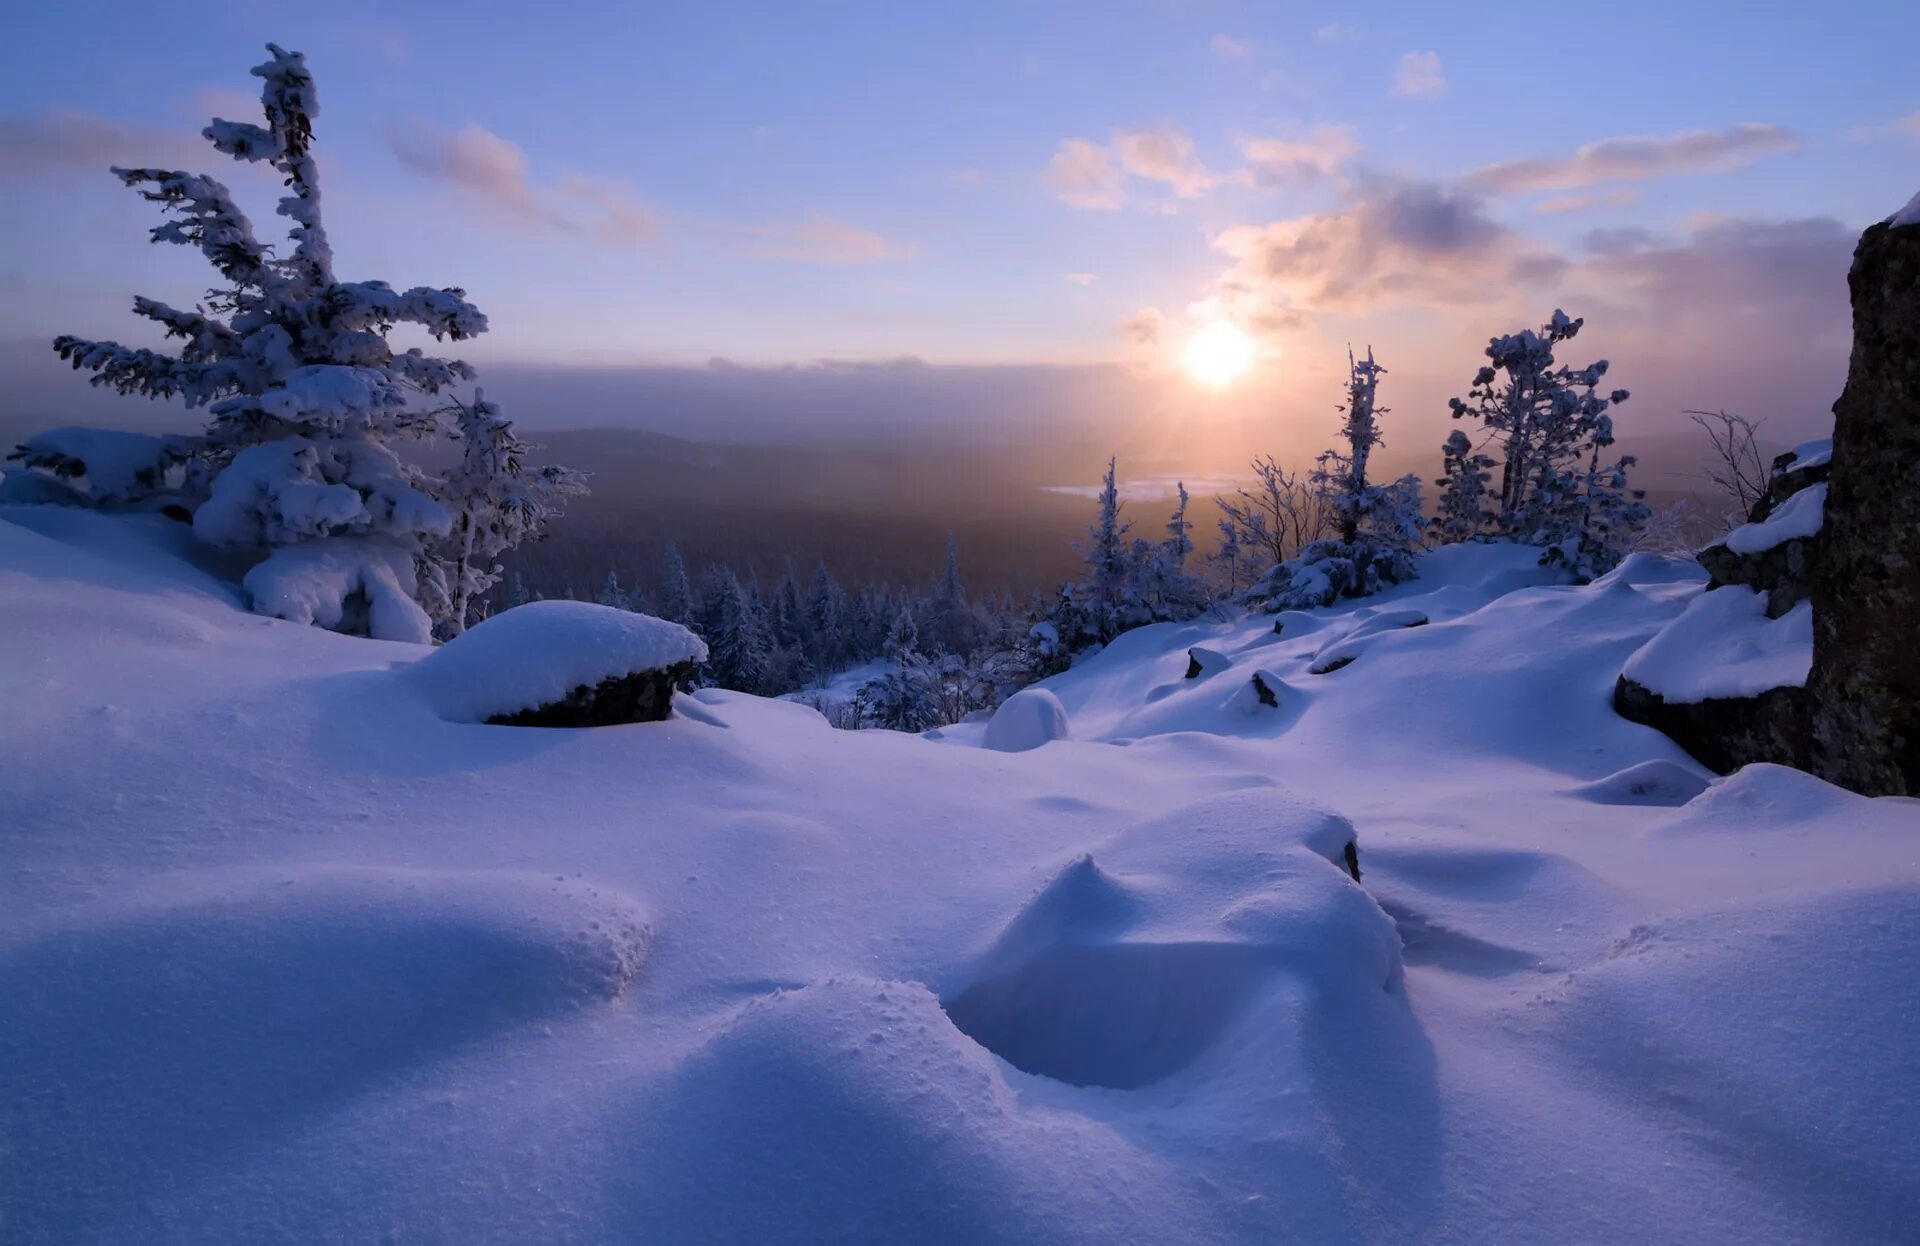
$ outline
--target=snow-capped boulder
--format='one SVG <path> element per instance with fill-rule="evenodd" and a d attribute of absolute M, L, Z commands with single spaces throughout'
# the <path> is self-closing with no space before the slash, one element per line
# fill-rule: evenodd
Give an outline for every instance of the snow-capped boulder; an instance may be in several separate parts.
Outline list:
<path fill-rule="evenodd" d="M 1052 691 L 1039 687 L 1030 687 L 1018 691 L 999 706 L 986 726 L 983 742 L 986 748 L 1004 752 L 1022 752 L 1037 748 L 1051 741 L 1071 737 L 1065 707 Z"/>
<path fill-rule="evenodd" d="M 661 720 L 671 712 L 673 690 L 708 653 L 700 638 L 680 625 L 649 616 L 583 602 L 543 601 L 521 605 L 488 619 L 407 669 L 406 676 L 423 694 L 437 715 L 449 721 L 519 726 L 586 727 Z"/>
<path fill-rule="evenodd" d="M 1708 766 L 1724 774 L 1754 761 L 1804 766 L 1807 755 L 1806 679 L 1812 656 L 1811 595 L 1820 553 L 1832 456 L 1832 441 L 1823 439 L 1800 445 L 1774 459 L 1768 485 L 1742 524 L 1695 557 L 1709 575 L 1708 591 L 1630 659 L 1616 683 L 1614 705 L 1621 716 L 1659 729 Z"/>
<path fill-rule="evenodd" d="M 1779 618 L 1767 617 L 1767 595 L 1751 587 L 1732 585 L 1707 591 L 1629 658 L 1616 684 L 1614 704 L 1621 716 L 1659 729 L 1709 767 L 1724 774 L 1756 760 L 1791 765 L 1804 763 L 1807 672 L 1812 660 L 1812 607 L 1804 601 Z"/>
<path fill-rule="evenodd" d="M 1740 584 L 1767 592 L 1769 614 L 1777 618 L 1810 596 L 1817 540 L 1823 526 L 1831 452 L 1829 441 L 1804 444 L 1776 458 L 1767 490 L 1752 509 L 1747 522 L 1697 554 L 1697 561 L 1711 574 L 1711 587 Z"/>

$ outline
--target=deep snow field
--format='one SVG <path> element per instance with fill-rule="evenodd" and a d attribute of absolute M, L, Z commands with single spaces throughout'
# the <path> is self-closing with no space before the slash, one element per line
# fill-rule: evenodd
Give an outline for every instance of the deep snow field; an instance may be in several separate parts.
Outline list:
<path fill-rule="evenodd" d="M 0 508 L 0 1241 L 697 1241 L 1914 1242 L 1920 1227 L 1920 802 L 1855 797 L 1798 772 L 1760 765 L 1716 781 L 1659 734 L 1613 716 L 1609 693 L 1622 664 L 1701 592 L 1696 567 L 1640 557 L 1593 587 L 1541 586 L 1531 550 L 1458 546 L 1423 558 L 1423 578 L 1353 609 L 1145 630 L 1050 682 L 1071 736 L 1016 753 L 985 748 L 983 723 L 922 737 L 834 731 L 805 706 L 713 691 L 682 698 L 671 721 L 577 732 L 458 724 L 437 718 L 410 667 L 427 649 L 346 638 L 244 613 L 234 587 L 195 564 L 179 525 L 51 508 Z M 1034 695 L 994 743 L 1035 744 L 1060 726 Z"/>

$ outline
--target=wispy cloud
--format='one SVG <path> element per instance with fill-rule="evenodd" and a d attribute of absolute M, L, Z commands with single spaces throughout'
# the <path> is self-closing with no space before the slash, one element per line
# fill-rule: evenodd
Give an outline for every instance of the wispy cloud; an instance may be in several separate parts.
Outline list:
<path fill-rule="evenodd" d="M 1535 212 L 1545 215 L 1561 215 L 1575 213 L 1603 206 L 1623 206 L 1633 203 L 1639 198 L 1640 191 L 1630 188 L 1620 188 L 1601 193 L 1573 194 L 1558 196 L 1542 200 L 1534 206 Z"/>
<path fill-rule="evenodd" d="M 1123 318 L 1119 326 L 1123 334 L 1135 345 L 1148 346 L 1158 344 L 1167 328 L 1168 318 L 1155 307 L 1147 306 L 1140 309 L 1131 316 Z"/>
<path fill-rule="evenodd" d="M 0 175 L 27 176 L 69 169 L 96 169 L 104 175 L 108 166 L 211 166 L 217 161 L 230 164 L 195 133 L 167 131 L 120 122 L 84 110 L 48 109 L 21 116 L 0 117 Z"/>
<path fill-rule="evenodd" d="M 1359 153 L 1360 147 L 1352 128 L 1347 126 L 1321 125 L 1302 137 L 1246 137 L 1240 143 L 1242 156 L 1255 179 L 1267 182 L 1286 182 L 1335 177 L 1342 166 Z"/>
<path fill-rule="evenodd" d="M 1063 280 L 1069 284 L 1080 286 L 1088 286 L 1093 284 L 1097 281 L 1097 277 L 1094 273 L 1080 272 L 1071 272 L 1063 274 Z"/>
<path fill-rule="evenodd" d="M 1043 179 L 1062 202 L 1078 208 L 1112 210 L 1126 204 L 1125 179 L 1130 177 L 1167 186 L 1181 199 L 1200 198 L 1220 182 L 1197 157 L 1192 139 L 1178 129 L 1166 127 L 1150 130 L 1114 132 L 1111 143 L 1103 146 L 1083 138 L 1070 138 L 1059 144 Z"/>
<path fill-rule="evenodd" d="M 1123 194 L 1120 173 L 1104 148 L 1082 138 L 1070 138 L 1062 142 L 1049 163 L 1045 178 L 1047 184 L 1062 202 L 1078 208 L 1110 210 L 1122 206 Z"/>
<path fill-rule="evenodd" d="M 1745 123 L 1716 131 L 1688 131 L 1666 136 L 1634 136 L 1611 138 L 1583 146 L 1570 157 L 1513 161 L 1484 167 L 1465 175 L 1465 184 L 1486 194 L 1507 194 L 1554 190 L 1571 190 L 1614 182 L 1641 181 L 1689 173 L 1725 172 L 1764 156 L 1792 151 L 1801 144 L 1797 134 L 1772 124 Z"/>
<path fill-rule="evenodd" d="M 458 131 L 448 131 L 417 118 L 388 128 L 389 147 L 402 165 L 420 176 L 444 183 L 465 195 L 498 221 L 518 227 L 577 234 L 613 247 L 629 247 L 653 240 L 659 233 L 658 216 L 627 184 L 572 172 L 550 186 L 535 185 L 523 147 L 472 122 Z"/>
<path fill-rule="evenodd" d="M 1904 137 L 1920 144 L 1920 110 L 1903 117 L 1887 123 L 1854 127 L 1846 134 L 1849 140 L 1859 142 L 1888 137 Z"/>
<path fill-rule="evenodd" d="M 1216 34 L 1209 41 L 1209 48 L 1218 57 L 1229 60 L 1247 59 L 1255 51 L 1254 44 L 1249 41 L 1237 39 L 1224 34 Z"/>
<path fill-rule="evenodd" d="M 1193 140 L 1177 129 L 1161 128 L 1156 130 L 1119 133 L 1115 136 L 1114 145 L 1122 167 L 1133 176 L 1167 185 L 1181 198 L 1196 198 L 1204 194 L 1216 184 L 1216 179 L 1195 156 Z"/>
<path fill-rule="evenodd" d="M 1444 93 L 1447 86 L 1439 53 L 1431 51 L 1411 51 L 1403 54 L 1399 59 L 1391 94 L 1403 97 L 1434 97 Z"/>
<path fill-rule="evenodd" d="M 816 215 L 798 224 L 766 227 L 755 226 L 739 227 L 736 231 L 745 241 L 745 253 L 764 258 L 795 262 L 827 264 L 865 264 L 912 257 L 916 248 L 889 240 L 877 233 L 837 221 L 823 215 Z"/>
<path fill-rule="evenodd" d="M 1356 28 L 1337 21 L 1320 25 L 1314 32 L 1315 39 L 1322 42 L 1333 42 L 1357 37 L 1358 33 Z"/>

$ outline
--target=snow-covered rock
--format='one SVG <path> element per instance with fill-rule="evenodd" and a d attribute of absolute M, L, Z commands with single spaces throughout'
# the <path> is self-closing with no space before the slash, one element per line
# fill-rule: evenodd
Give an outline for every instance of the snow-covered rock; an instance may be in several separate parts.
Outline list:
<path fill-rule="evenodd" d="M 1739 585 L 1706 591 L 1692 601 L 1680 617 L 1632 655 L 1623 668 L 1624 676 L 1671 702 L 1696 702 L 1714 698 L 1751 697 L 1775 688 L 1803 686 L 1812 660 L 1812 609 L 1804 602 L 1779 619 L 1767 618 L 1765 595 Z"/>
<path fill-rule="evenodd" d="M 425 697 L 437 716 L 453 722 L 540 726 L 589 726 L 659 720 L 670 712 L 673 687 L 707 656 L 705 643 L 683 626 L 649 616 L 583 602 L 541 600 L 495 615 L 406 669 L 403 677 Z"/>
<path fill-rule="evenodd" d="M 1740 526 L 1727 535 L 1722 542 L 1734 553 L 1746 555 L 1757 554 L 1777 547 L 1787 541 L 1812 537 L 1820 531 L 1828 486 L 1823 482 L 1795 492 L 1763 521 Z"/>
<path fill-rule="evenodd" d="M 1055 694 L 1046 688 L 1036 686 L 1017 691 L 995 710 L 986 725 L 983 740 L 984 747 L 1003 752 L 1022 752 L 1037 748 L 1051 741 L 1069 738 L 1071 734 L 1064 708 Z"/>

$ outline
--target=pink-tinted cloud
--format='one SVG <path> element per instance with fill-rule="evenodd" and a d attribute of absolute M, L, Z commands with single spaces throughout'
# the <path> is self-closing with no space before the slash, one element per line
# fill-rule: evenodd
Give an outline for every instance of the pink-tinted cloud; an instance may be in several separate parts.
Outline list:
<path fill-rule="evenodd" d="M 745 252 L 759 257 L 796 262 L 830 264 L 865 264 L 910 257 L 916 252 L 913 247 L 889 240 L 876 233 L 816 214 L 807 220 L 793 225 L 741 228 L 737 232 L 746 239 Z"/>
<path fill-rule="evenodd" d="M 1398 62 L 1391 95 L 1405 97 L 1434 97 L 1444 94 L 1447 86 L 1439 54 L 1432 51 L 1410 51 L 1402 55 Z"/>
<path fill-rule="evenodd" d="M 1114 163 L 1103 148 L 1083 138 L 1070 138 L 1063 141 L 1050 161 L 1045 178 L 1047 184 L 1061 201 L 1073 207 L 1108 210 L 1120 207 L 1123 201 L 1121 177 Z"/>
<path fill-rule="evenodd" d="M 458 131 L 450 132 L 416 119 L 389 129 L 389 146 L 402 165 L 417 174 L 456 189 L 498 221 L 516 227 L 577 234 L 611 247 L 628 247 L 652 241 L 659 233 L 658 215 L 631 188 L 617 182 L 569 172 L 552 186 L 537 186 L 532 179 L 528 157 L 521 146 L 471 122 Z"/>

